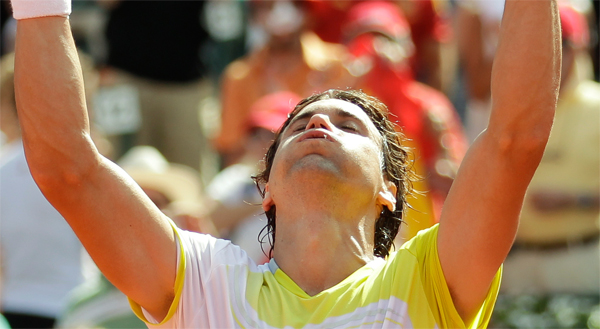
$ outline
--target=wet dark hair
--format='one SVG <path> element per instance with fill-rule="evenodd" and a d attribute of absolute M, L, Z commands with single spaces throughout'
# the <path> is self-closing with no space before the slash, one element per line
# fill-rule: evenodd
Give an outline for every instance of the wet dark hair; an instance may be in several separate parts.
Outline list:
<path fill-rule="evenodd" d="M 388 118 L 388 110 L 386 105 L 376 98 L 356 90 L 340 90 L 332 89 L 322 93 L 316 94 L 304 99 L 298 103 L 275 137 L 265 156 L 265 169 L 253 178 L 263 198 L 265 194 L 264 186 L 268 182 L 274 158 L 281 141 L 281 134 L 288 126 L 293 118 L 305 107 L 320 100 L 337 99 L 349 102 L 358 106 L 368 115 L 382 137 L 382 170 L 386 178 L 397 187 L 395 212 L 385 206 L 375 224 L 374 255 L 383 258 L 387 257 L 393 245 L 393 241 L 399 230 L 405 207 L 408 206 L 406 197 L 413 192 L 412 182 L 416 180 L 416 176 L 412 168 L 411 153 L 409 148 L 401 143 L 405 140 L 404 135 L 396 130 L 396 126 Z M 270 244 L 269 257 L 271 257 L 274 249 L 276 226 L 276 206 L 272 206 L 265 214 L 267 218 L 267 223 L 260 235 L 259 240 L 262 244 L 266 238 Z"/>

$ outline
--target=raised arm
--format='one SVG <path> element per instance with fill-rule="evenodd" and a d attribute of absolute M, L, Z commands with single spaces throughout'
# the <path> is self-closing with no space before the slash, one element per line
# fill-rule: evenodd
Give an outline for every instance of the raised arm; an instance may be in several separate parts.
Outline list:
<path fill-rule="evenodd" d="M 174 295 L 173 289 L 176 272 L 176 247 L 174 235 L 168 221 L 129 177 L 114 164 L 99 154 L 90 138 L 81 70 L 67 17 L 51 16 L 39 18 L 22 19 L 18 21 L 15 66 L 15 80 L 17 107 L 21 124 L 26 155 L 32 175 L 43 193 L 51 203 L 66 219 L 103 273 L 121 290 L 157 318 L 161 319 L 166 314 Z"/>
<path fill-rule="evenodd" d="M 464 320 L 470 321 L 486 296 L 493 278 L 510 250 L 516 233 L 521 207 L 526 189 L 541 159 L 551 128 L 557 99 L 560 75 L 561 48 L 559 18 L 555 0 L 523 1 L 507 0 L 502 23 L 498 48 L 492 71 L 492 95 L 493 109 L 488 129 L 479 136 L 466 155 L 449 194 L 441 216 L 438 243 L 440 262 L 454 302 Z"/>

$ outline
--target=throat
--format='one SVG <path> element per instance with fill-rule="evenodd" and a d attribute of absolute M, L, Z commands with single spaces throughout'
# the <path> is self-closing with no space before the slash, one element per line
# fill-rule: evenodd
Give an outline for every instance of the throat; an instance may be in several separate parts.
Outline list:
<path fill-rule="evenodd" d="M 308 295 L 312 297 L 339 284 L 358 270 L 367 264 L 367 260 L 361 260 L 349 262 L 337 259 L 326 264 L 319 262 L 311 262 L 311 264 L 304 264 L 301 266 L 292 266 L 280 267 L 282 271 L 286 273 L 294 283 Z"/>
<path fill-rule="evenodd" d="M 336 285 L 369 262 L 374 259 L 372 240 L 359 231 L 350 232 L 341 227 L 319 223 L 305 223 L 304 228 L 310 229 L 295 228 L 295 235 L 280 234 L 280 226 L 278 226 L 277 238 L 274 257 L 281 270 L 287 274 L 300 288 L 310 296 L 313 296 Z"/>

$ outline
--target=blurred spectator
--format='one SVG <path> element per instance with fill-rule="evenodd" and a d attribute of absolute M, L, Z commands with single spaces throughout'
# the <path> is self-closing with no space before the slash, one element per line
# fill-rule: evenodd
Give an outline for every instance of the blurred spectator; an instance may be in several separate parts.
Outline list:
<path fill-rule="evenodd" d="M 400 8 L 405 14 L 412 33 L 411 36 L 415 49 L 410 59 L 411 66 L 417 79 L 439 90 L 448 92 L 454 76 L 456 63 L 452 48 L 452 31 L 448 20 L 449 8 L 449 2 L 445 0 L 440 1 L 424 0 L 405 0 L 401 1 L 389 1 Z M 310 10 L 315 19 L 313 29 L 324 41 L 342 43 L 344 39 L 343 23 L 349 10 L 354 6 L 364 1 L 313 0 L 308 2 Z"/>
<path fill-rule="evenodd" d="M 598 294 L 600 290 L 600 208 L 600 84 L 588 79 L 589 72 L 582 72 L 575 58 L 583 53 L 587 53 L 589 38 L 585 17 L 570 7 L 563 5 L 560 9 L 563 38 L 563 72 L 558 105 L 554 124 L 544 156 L 530 184 L 523 207 L 520 225 L 515 245 L 506 261 L 503 277 L 503 292 L 511 294 L 525 293 L 536 294 L 570 293 L 579 294 Z"/>
<path fill-rule="evenodd" d="M 541 329 L 572 328 L 581 328 L 596 329 L 600 328 L 600 298 L 599 294 L 585 295 L 564 294 L 542 295 L 536 295 L 524 294 L 515 296 L 499 294 L 497 302 L 495 306 L 493 315 L 488 328 L 513 328 L 518 329 L 522 328 Z"/>
<path fill-rule="evenodd" d="M 14 54 L 3 55 L 0 65 L 0 127 L 5 137 L 0 158 L 0 235 L 1 265 L 1 311 L 13 328 L 52 328 L 56 318 L 66 305 L 67 297 L 70 291 L 84 281 L 84 251 L 79 241 L 65 220 L 44 197 L 31 176 L 25 157 L 18 121 L 14 90 Z M 87 58 L 81 57 L 87 96 L 91 96 L 95 88 L 95 71 Z M 98 143 L 100 151 L 104 144 Z"/>
<path fill-rule="evenodd" d="M 473 142 L 478 135 L 487 127 L 491 110 L 490 87 L 492 64 L 496 50 L 504 7 L 504 0 L 475 1 L 465 0 L 458 0 L 456 14 L 456 32 L 458 48 L 462 67 L 465 75 L 468 96 L 465 113 L 465 130 L 469 141 Z"/>
<path fill-rule="evenodd" d="M 306 3 L 302 1 L 268 1 L 252 0 L 250 4 L 251 21 L 263 30 L 267 36 L 266 44 L 255 50 L 248 55 L 230 64 L 225 71 L 222 80 L 221 98 L 222 102 L 222 120 L 220 132 L 213 144 L 224 158 L 225 165 L 233 164 L 239 159 L 247 133 L 245 127 L 252 104 L 264 95 L 278 91 L 289 90 L 301 96 L 307 96 L 315 92 L 337 87 L 344 89 L 349 83 L 350 76 L 342 63 L 345 55 L 344 48 L 340 45 L 325 43 L 314 34 L 306 29 L 307 20 Z"/>
<path fill-rule="evenodd" d="M 590 22 L 593 18 L 593 22 L 590 26 L 590 34 L 591 38 L 594 42 L 590 48 L 590 54 L 591 54 L 594 66 L 594 73 L 595 81 L 600 82 L 600 23 L 599 25 L 600 18 L 600 1 L 591 1 L 593 9 L 590 14 Z"/>
<path fill-rule="evenodd" d="M 492 65 L 497 46 L 499 30 L 504 8 L 504 0 L 473 1 L 469 0 L 458 0 L 456 15 L 456 34 L 461 63 L 466 79 L 468 98 L 465 113 L 465 128 L 468 139 L 471 143 L 487 126 L 491 109 L 490 86 Z M 592 62 L 589 55 L 579 51 L 575 60 L 581 68 L 580 74 L 584 74 L 588 79 L 593 79 Z M 592 16 L 590 0 L 562 0 L 558 2 L 568 5 L 576 3 L 579 10 L 583 10 L 587 16 Z"/>
<path fill-rule="evenodd" d="M 457 57 L 450 19 L 451 11 L 450 5 L 451 1 L 445 0 L 395 0 L 394 2 L 406 16 L 410 26 L 411 38 L 415 46 L 415 52 L 411 64 L 417 80 L 447 94 L 451 91 L 456 73 Z"/>
<path fill-rule="evenodd" d="M 0 57 L 12 51 L 14 47 L 6 40 L 10 33 L 9 32 L 5 32 L 7 28 L 12 29 L 9 25 L 16 25 L 16 23 L 7 23 L 14 20 L 12 17 L 12 10 L 9 0 L 0 0 L 0 34 L 1 38 L 0 45 Z M 14 36 L 10 37 L 14 43 Z"/>
<path fill-rule="evenodd" d="M 269 260 L 263 251 L 262 245 L 259 241 L 259 235 L 267 223 L 261 206 L 262 199 L 251 176 L 260 172 L 262 163 L 267 150 L 274 138 L 276 132 L 286 120 L 288 115 L 301 98 L 292 92 L 282 91 L 264 96 L 254 103 L 249 112 L 249 119 L 244 129 L 248 131 L 248 136 L 245 141 L 244 150 L 241 160 L 237 163 L 226 168 L 217 175 L 207 187 L 207 194 L 215 201 L 215 206 L 211 213 L 211 217 L 220 233 L 245 250 L 250 257 L 259 265 Z"/>
<path fill-rule="evenodd" d="M 187 166 L 167 162 L 158 150 L 150 146 L 136 146 L 131 149 L 117 162 L 140 186 L 159 209 L 173 220 L 179 228 L 218 236 L 214 225 L 203 213 L 206 206 L 201 191 L 201 184 L 198 172 Z M 146 328 L 145 324 L 135 316 L 131 310 L 126 296 L 113 286 L 104 276 L 99 280 L 82 285 L 76 289 L 69 303 L 68 309 L 58 318 L 57 328 Z"/>
<path fill-rule="evenodd" d="M 130 308 L 127 297 L 117 289 L 102 275 L 99 280 L 87 283 L 76 288 L 70 296 L 66 311 L 58 317 L 55 328 L 71 329 L 74 328 L 90 328 L 123 329 L 128 328 L 146 329 L 147 327 L 141 320 L 134 315 Z"/>
<path fill-rule="evenodd" d="M 233 0 L 229 1 L 215 0 L 207 0 L 205 3 L 204 16 L 204 20 L 207 31 L 211 37 L 202 47 L 202 59 L 206 62 L 211 74 L 213 80 L 217 81 L 225 68 L 229 63 L 245 54 L 247 50 L 247 33 L 248 7 L 244 0 Z"/>
<path fill-rule="evenodd" d="M 106 86 L 96 118 L 113 134 L 135 134 L 135 145 L 153 145 L 171 162 L 183 164 L 202 171 L 209 170 L 217 164 L 199 122 L 200 103 L 205 98 L 213 94 L 214 90 L 207 76 L 207 69 L 201 60 L 201 48 L 210 37 L 201 23 L 205 1 L 124 1 L 106 0 L 98 2 L 109 9 L 106 35 L 108 46 L 107 68 L 103 73 L 103 82 Z M 125 151 L 130 145 L 123 145 Z"/>
<path fill-rule="evenodd" d="M 210 234 L 218 236 L 211 221 L 206 218 L 205 211 L 206 206 L 202 192 L 202 186 L 199 173 L 190 167 L 174 163 L 169 163 L 158 150 L 150 146 L 136 146 L 128 151 L 117 163 L 132 177 L 160 210 L 172 219 L 181 229 Z"/>
<path fill-rule="evenodd" d="M 72 1 L 72 12 L 69 18 L 72 32 L 75 42 L 77 48 L 84 51 L 92 56 L 96 63 L 104 64 L 106 62 L 107 48 L 104 32 L 107 19 L 107 14 L 105 9 L 99 5 L 97 0 L 88 0 L 86 1 Z"/>
<path fill-rule="evenodd" d="M 0 127 L 1 139 L 0 158 L 4 157 L 4 154 L 8 152 L 6 149 L 10 145 L 14 143 L 20 143 L 21 136 L 20 127 L 18 121 L 14 91 L 14 54 L 10 53 L 2 57 L 0 63 L 0 81 L 1 85 L 0 94 Z"/>
<path fill-rule="evenodd" d="M 344 25 L 345 36 L 348 41 L 348 47 L 354 58 L 354 62 L 350 65 L 351 71 L 360 76 L 357 87 L 381 99 L 388 107 L 392 116 L 405 134 L 414 142 L 416 167 L 425 180 L 420 188 L 426 193 L 419 198 L 425 197 L 432 201 L 436 215 L 438 215 L 462 159 L 466 151 L 467 145 L 458 116 L 448 99 L 440 92 L 414 80 L 409 63 L 414 47 L 410 37 L 410 28 L 401 11 L 391 3 L 382 1 L 369 1 L 357 4 L 348 12 L 347 21 Z M 432 212 L 426 209 L 417 209 L 415 216 L 430 215 L 423 218 L 420 228 L 426 227 L 435 222 Z"/>
<path fill-rule="evenodd" d="M 559 3 L 571 7 L 578 12 L 585 16 L 588 25 L 589 43 L 587 47 L 589 53 L 581 52 L 581 53 L 576 60 L 581 62 L 576 65 L 583 69 L 585 65 L 585 77 L 591 80 L 600 81 L 598 78 L 598 62 L 600 59 L 600 54 L 598 46 L 599 29 L 598 24 L 598 10 L 599 2 L 592 0 L 559 0 Z"/>
<path fill-rule="evenodd" d="M 11 328 L 5 318 L 0 313 L 0 329 L 9 329 Z"/>

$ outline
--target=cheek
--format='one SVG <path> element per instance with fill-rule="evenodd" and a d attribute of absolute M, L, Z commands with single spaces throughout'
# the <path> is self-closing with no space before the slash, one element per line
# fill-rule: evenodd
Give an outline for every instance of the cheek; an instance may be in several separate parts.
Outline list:
<path fill-rule="evenodd" d="M 354 159 L 355 167 L 366 177 L 370 180 L 375 180 L 382 176 L 382 165 L 383 161 L 380 146 L 370 140 L 366 142 L 357 140 L 346 143 L 344 148 L 349 156 Z"/>
<path fill-rule="evenodd" d="M 347 143 L 344 143 L 344 149 L 348 150 L 349 153 L 357 154 L 362 158 L 366 158 L 364 161 L 371 163 L 371 162 L 375 162 L 379 163 L 381 159 L 381 147 L 376 143 L 370 139 L 362 137 L 351 138 Z"/>
<path fill-rule="evenodd" d="M 282 144 L 280 144 L 277 149 L 273 158 L 269 175 L 269 181 L 272 182 L 274 177 L 277 179 L 276 177 L 278 176 L 280 172 L 282 167 L 282 163 L 285 162 L 285 149 L 282 150 Z"/>

